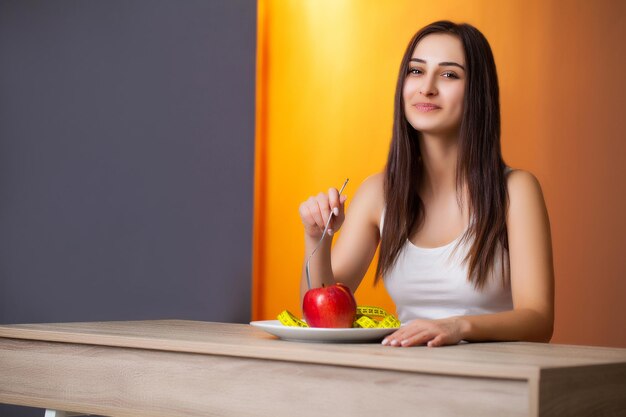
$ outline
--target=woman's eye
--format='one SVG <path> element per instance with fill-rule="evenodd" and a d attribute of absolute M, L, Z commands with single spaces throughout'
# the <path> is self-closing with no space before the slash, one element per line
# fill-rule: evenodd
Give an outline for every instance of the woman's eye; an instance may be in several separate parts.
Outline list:
<path fill-rule="evenodd" d="M 419 69 L 415 68 L 409 68 L 408 73 L 410 74 L 417 75 L 422 72 Z"/>
<path fill-rule="evenodd" d="M 446 72 L 442 74 L 445 78 L 459 78 L 455 73 L 451 72 Z"/>

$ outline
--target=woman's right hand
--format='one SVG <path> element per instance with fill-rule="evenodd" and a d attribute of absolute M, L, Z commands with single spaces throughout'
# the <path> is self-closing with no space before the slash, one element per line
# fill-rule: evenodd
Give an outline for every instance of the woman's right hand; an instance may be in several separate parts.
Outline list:
<path fill-rule="evenodd" d="M 328 234 L 332 235 L 339 230 L 345 218 L 344 205 L 347 198 L 345 195 L 340 196 L 337 188 L 330 188 L 328 194 L 320 193 L 316 196 L 313 196 L 300 204 L 299 211 L 301 219 L 305 229 L 305 235 L 310 238 L 317 239 L 321 238 L 324 229 L 332 210 L 334 215 L 329 225 Z"/>

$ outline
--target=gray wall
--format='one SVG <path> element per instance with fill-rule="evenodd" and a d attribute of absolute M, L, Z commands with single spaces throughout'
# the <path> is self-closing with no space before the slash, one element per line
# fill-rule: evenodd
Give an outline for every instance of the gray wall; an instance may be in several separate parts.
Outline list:
<path fill-rule="evenodd" d="M 0 323 L 48 322 L 174 318 L 246 323 L 250 318 L 254 124 L 254 100 L 256 0 L 5 1 L 0 0 Z M 44 415 L 32 410 L 0 407 L 0 415 Z"/>

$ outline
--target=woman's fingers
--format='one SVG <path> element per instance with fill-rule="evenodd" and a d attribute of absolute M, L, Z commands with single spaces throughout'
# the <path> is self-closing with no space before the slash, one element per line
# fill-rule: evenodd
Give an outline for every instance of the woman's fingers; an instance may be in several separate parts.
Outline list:
<path fill-rule="evenodd" d="M 316 201 L 317 199 L 318 206 L 321 213 L 323 223 L 321 224 L 322 231 L 325 226 L 328 219 L 330 217 L 331 209 L 328 195 L 320 192 L 317 196 Z"/>
<path fill-rule="evenodd" d="M 345 196 L 340 196 L 338 190 L 335 188 L 330 188 L 328 192 L 329 204 L 330 209 L 334 216 L 333 220 L 331 220 L 330 226 L 328 232 L 331 236 L 335 232 L 336 232 L 343 222 L 344 216 L 344 208 L 343 204 L 345 201 Z"/>
<path fill-rule="evenodd" d="M 321 215 L 319 214 L 319 210 L 316 210 L 317 204 L 312 197 L 306 201 L 300 204 L 299 211 L 301 219 L 307 231 L 311 231 L 319 229 L 319 223 L 322 223 Z"/>
<path fill-rule="evenodd" d="M 403 334 L 405 333 L 405 329 L 402 329 L 402 328 L 384 338 L 382 342 L 383 345 L 398 346 L 399 344 L 399 340 L 403 340 Z"/>
<path fill-rule="evenodd" d="M 444 345 L 445 339 L 446 338 L 442 335 L 440 335 L 436 337 L 428 342 L 427 345 L 429 347 L 438 347 Z"/>
<path fill-rule="evenodd" d="M 340 212 L 341 206 L 339 199 L 339 194 L 337 189 L 335 188 L 330 188 L 328 192 L 329 207 L 332 209 L 333 213 L 335 216 L 339 216 Z"/>
<path fill-rule="evenodd" d="M 330 188 L 328 194 L 322 193 L 308 199 L 300 205 L 299 210 L 300 215 L 307 232 L 312 236 L 321 234 L 325 227 L 332 212 L 334 216 L 329 225 L 328 234 L 331 235 L 339 229 L 344 219 L 344 209 L 346 196 L 339 196 L 339 191 L 335 188 Z"/>
<path fill-rule="evenodd" d="M 324 198 L 319 195 L 315 197 L 311 197 L 301 204 L 299 208 L 299 212 L 303 223 L 308 234 L 312 236 L 319 236 L 324 229 L 326 220 L 331 212 L 327 202 L 324 204 Z"/>
<path fill-rule="evenodd" d="M 456 344 L 461 341 L 459 322 L 456 318 L 452 318 L 433 320 L 426 320 L 416 319 L 400 329 L 385 338 L 382 343 L 383 345 L 408 347 L 407 346 L 421 345 L 425 344 L 430 347 L 435 347 L 447 345 Z"/>
<path fill-rule="evenodd" d="M 318 202 L 317 197 L 311 197 L 308 201 L 307 207 L 312 218 L 316 224 L 318 228 L 323 229 L 325 224 L 323 214 L 319 206 Z"/>
<path fill-rule="evenodd" d="M 438 336 L 438 332 L 436 327 L 432 321 L 416 319 L 401 328 L 384 339 L 382 344 L 384 345 L 400 347 L 405 347 L 425 344 Z"/>
<path fill-rule="evenodd" d="M 400 341 L 401 346 L 405 347 L 425 344 L 431 340 L 437 337 L 436 334 L 429 330 L 427 330 L 417 334 L 407 337 Z"/>
<path fill-rule="evenodd" d="M 383 343 L 385 345 L 397 347 L 405 347 L 417 345 L 423 345 L 436 336 L 429 329 L 425 329 L 414 333 L 394 334 L 384 340 Z"/>

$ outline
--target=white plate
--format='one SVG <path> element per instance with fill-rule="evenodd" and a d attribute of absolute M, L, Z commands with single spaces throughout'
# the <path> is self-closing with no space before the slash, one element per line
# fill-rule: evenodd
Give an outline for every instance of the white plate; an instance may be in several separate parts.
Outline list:
<path fill-rule="evenodd" d="M 250 325 L 261 329 L 284 340 L 311 342 L 333 342 L 337 343 L 358 342 L 374 342 L 381 341 L 387 335 L 399 328 L 311 328 L 284 326 L 277 320 L 265 320 L 263 321 L 251 321 Z"/>

